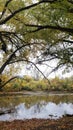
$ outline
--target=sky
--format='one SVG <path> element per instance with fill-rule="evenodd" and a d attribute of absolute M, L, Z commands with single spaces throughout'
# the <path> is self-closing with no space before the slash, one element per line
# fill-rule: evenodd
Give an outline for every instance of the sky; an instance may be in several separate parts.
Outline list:
<path fill-rule="evenodd" d="M 54 77 L 64 78 L 69 77 L 73 75 L 73 71 L 67 72 L 64 73 L 64 72 L 63 68 L 61 68 L 55 72 L 53 72 L 50 74 L 49 74 L 51 71 L 51 68 L 46 66 L 47 65 L 37 65 L 37 66 L 41 71 L 41 73 L 42 71 L 44 75 L 48 78 L 56 78 Z M 39 77 L 43 77 L 43 76 L 33 65 L 33 68 L 28 65 L 27 66 L 23 66 L 21 70 L 21 71 L 17 74 L 22 76 L 23 74 L 23 76 L 26 75 L 32 76 L 36 78 L 38 76 Z M 51 64 L 51 66 L 55 65 L 57 63 L 53 61 L 49 63 Z"/>
<path fill-rule="evenodd" d="M 73 71 L 63 73 L 63 68 L 61 68 L 58 70 L 54 72 L 52 72 L 49 76 L 49 72 L 50 73 L 52 69 L 49 67 L 48 68 L 45 64 L 43 65 L 37 65 L 37 66 L 41 71 L 41 73 L 42 71 L 44 75 L 48 78 L 53 78 L 57 77 L 62 78 L 69 77 L 73 75 Z M 28 75 L 36 78 L 37 76 L 42 78 L 44 76 L 39 72 L 38 71 L 34 66 L 21 64 L 19 66 L 19 71 L 15 74 L 13 75 L 25 76 L 23 75 Z M 56 61 L 53 60 L 52 62 L 48 62 L 46 63 L 50 66 L 51 64 L 52 67 L 56 66 Z M 0 62 L 2 58 L 2 57 L 1 53 L 0 56 Z"/>

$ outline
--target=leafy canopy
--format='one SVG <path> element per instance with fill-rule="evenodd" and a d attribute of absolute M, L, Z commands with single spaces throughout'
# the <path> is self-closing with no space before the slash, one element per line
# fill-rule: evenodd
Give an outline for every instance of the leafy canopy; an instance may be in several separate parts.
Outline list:
<path fill-rule="evenodd" d="M 36 64 L 41 64 L 46 61 L 50 61 L 56 59 L 57 61 L 57 66 L 52 70 L 54 71 L 61 67 L 66 66 L 64 67 L 71 68 L 72 70 L 73 66 L 73 1 L 71 0 L 43 0 L 35 1 L 35 2 L 31 0 L 0 0 L 0 48 L 0 53 L 2 53 L 3 57 L 2 61 L 1 62 L 0 74 L 2 74 L 6 67 L 7 66 L 11 65 L 9 64 L 17 63 L 23 61 L 27 63 L 30 63 L 35 64 L 29 59 L 32 59 L 33 56 L 36 60 Z"/>

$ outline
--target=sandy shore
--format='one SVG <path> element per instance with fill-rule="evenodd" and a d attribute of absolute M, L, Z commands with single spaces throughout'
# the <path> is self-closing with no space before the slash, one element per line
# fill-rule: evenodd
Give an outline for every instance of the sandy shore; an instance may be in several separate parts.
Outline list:
<path fill-rule="evenodd" d="M 23 120 L 25 121 L 19 120 L 12 121 L 10 122 L 6 121 L 4 122 L 0 121 L 0 130 L 73 130 L 73 117 L 63 117 L 63 118 L 56 120 L 42 119 L 37 119 Z"/>

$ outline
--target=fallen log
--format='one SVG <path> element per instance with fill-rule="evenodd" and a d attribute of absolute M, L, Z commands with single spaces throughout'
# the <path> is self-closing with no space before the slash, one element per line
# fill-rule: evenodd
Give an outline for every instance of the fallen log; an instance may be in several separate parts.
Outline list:
<path fill-rule="evenodd" d="M 16 112 L 15 111 L 15 109 L 13 107 L 12 109 L 4 110 L 5 111 L 0 111 L 0 115 L 8 114 Z"/>

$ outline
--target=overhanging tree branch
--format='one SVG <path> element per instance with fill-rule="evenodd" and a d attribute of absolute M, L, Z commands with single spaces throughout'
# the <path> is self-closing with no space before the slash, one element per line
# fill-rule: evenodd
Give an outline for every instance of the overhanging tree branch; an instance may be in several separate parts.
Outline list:
<path fill-rule="evenodd" d="M 43 73 L 37 66 L 35 63 L 29 60 L 24 59 L 20 59 L 13 62 L 8 63 L 11 64 L 12 64 L 16 62 L 24 61 L 30 63 L 35 66 L 35 67 L 42 75 L 48 82 L 51 87 L 51 82 L 50 81 Z M 11 78 L 4 83 L 0 85 L 0 90 L 7 84 L 16 78 L 23 78 L 20 76 L 15 76 Z"/>
<path fill-rule="evenodd" d="M 4 8 L 2 12 L 2 14 L 0 18 L 1 19 L 5 13 L 7 8 L 7 7 L 12 0 L 7 0 L 4 6 Z"/>
<path fill-rule="evenodd" d="M 15 76 L 11 78 L 4 83 L 0 85 L 0 90 L 7 84 L 13 80 L 17 78 L 22 78 L 19 76 Z"/>
<path fill-rule="evenodd" d="M 61 40 L 61 41 L 69 43 L 72 43 L 73 45 L 73 41 L 69 40 Z"/>
<path fill-rule="evenodd" d="M 29 27 L 35 28 L 37 29 L 34 29 L 31 31 L 28 32 L 35 32 L 45 29 L 51 29 L 60 31 L 69 33 L 73 33 L 73 28 L 69 28 L 58 26 L 60 25 L 55 26 L 47 25 L 40 25 L 28 24 L 24 24 Z"/>
<path fill-rule="evenodd" d="M 35 67 L 42 75 L 48 82 L 51 87 L 51 82 L 49 80 L 43 73 L 39 68 L 39 66 L 38 68 L 36 64 L 38 63 L 35 63 L 29 60 L 25 59 L 20 59 L 13 62 L 8 63 L 11 64 L 17 62 L 23 61 L 29 63 L 30 63 L 35 66 Z"/>
<path fill-rule="evenodd" d="M 70 3 L 73 4 L 73 0 L 66 0 Z"/>
<path fill-rule="evenodd" d="M 51 0 L 53 1 L 49 0 L 42 0 L 38 2 L 25 7 L 23 7 L 14 11 L 15 12 L 11 12 L 11 14 L 4 19 L 0 21 L 0 25 L 3 25 L 4 24 L 11 19 L 17 14 L 23 11 L 28 10 L 43 3 L 51 3 L 49 4 L 56 2 L 58 0 Z M 9 4 L 9 1 L 8 2 Z"/>
<path fill-rule="evenodd" d="M 38 45 L 40 43 L 28 43 L 24 44 L 16 49 L 9 57 L 6 61 L 1 67 L 0 70 L 0 75 L 4 70 L 5 68 L 13 58 L 15 55 L 15 53 L 23 48 L 27 47 L 28 46 L 34 45 L 34 44 Z"/>

